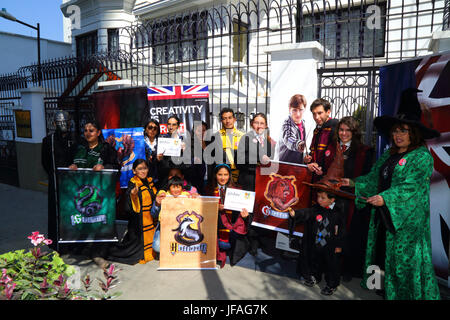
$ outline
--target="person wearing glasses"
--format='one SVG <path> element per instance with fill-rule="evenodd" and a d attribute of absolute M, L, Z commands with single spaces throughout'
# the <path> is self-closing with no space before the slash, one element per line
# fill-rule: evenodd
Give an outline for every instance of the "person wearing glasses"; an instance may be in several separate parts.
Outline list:
<path fill-rule="evenodd" d="M 183 162 L 183 153 L 186 148 L 186 143 L 183 135 L 180 135 L 179 131 L 180 127 L 180 119 L 175 115 L 171 115 L 167 121 L 167 133 L 160 136 L 166 138 L 181 139 L 181 153 L 179 157 L 171 156 L 172 157 L 161 155 L 164 157 L 160 160 L 159 173 L 159 181 L 167 181 L 167 176 L 171 168 L 178 167 L 184 170 L 188 168 Z"/>
<path fill-rule="evenodd" d="M 155 185 L 158 181 L 158 169 L 159 163 L 163 158 L 163 154 L 157 154 L 157 141 L 160 134 L 160 126 L 158 121 L 154 119 L 150 119 L 144 127 L 144 131 L 145 153 L 146 159 L 149 171 L 147 176 L 152 178 Z"/>
<path fill-rule="evenodd" d="M 373 272 L 369 272 L 369 267 L 376 266 L 385 271 L 384 290 L 378 289 L 388 300 L 434 300 L 441 299 L 431 257 L 430 210 L 430 180 L 433 170 L 433 158 L 425 144 L 425 139 L 432 139 L 440 136 L 439 132 L 425 126 L 421 121 L 422 110 L 417 97 L 418 89 L 410 88 L 402 92 L 400 103 L 397 114 L 393 116 L 386 115 L 375 118 L 374 125 L 380 134 L 390 138 L 392 144 L 376 162 L 369 173 L 354 180 L 342 179 L 342 185 L 355 186 L 356 202 L 357 209 L 370 205 L 371 213 L 362 286 L 368 288 L 369 278 Z"/>

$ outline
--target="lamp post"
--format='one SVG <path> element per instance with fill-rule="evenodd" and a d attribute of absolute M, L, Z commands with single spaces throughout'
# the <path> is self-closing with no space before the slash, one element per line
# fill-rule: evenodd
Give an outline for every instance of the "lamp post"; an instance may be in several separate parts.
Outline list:
<path fill-rule="evenodd" d="M 0 17 L 19 23 L 33 29 L 37 31 L 37 39 L 38 59 L 38 82 L 40 87 L 41 85 L 41 79 L 42 81 L 41 74 L 41 66 L 40 45 L 40 25 L 41 24 L 37 23 L 37 27 L 26 23 L 20 20 L 19 20 L 9 13 L 8 13 L 4 7 L 0 12 Z"/>

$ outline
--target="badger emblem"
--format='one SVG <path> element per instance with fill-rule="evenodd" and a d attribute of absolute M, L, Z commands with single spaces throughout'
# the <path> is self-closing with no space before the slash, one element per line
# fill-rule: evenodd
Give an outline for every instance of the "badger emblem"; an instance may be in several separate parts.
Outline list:
<path fill-rule="evenodd" d="M 177 216 L 176 220 L 179 224 L 177 228 L 171 230 L 176 232 L 174 239 L 179 243 L 188 246 L 194 245 L 199 243 L 203 240 L 204 236 L 201 232 L 200 225 L 204 218 L 193 211 L 190 214 L 187 210 L 185 212 Z"/>
<path fill-rule="evenodd" d="M 269 183 L 267 183 L 266 190 L 264 194 L 266 199 L 271 202 L 271 207 L 277 210 L 282 212 L 286 211 L 289 207 L 295 205 L 299 200 L 297 193 L 297 189 L 294 183 L 297 179 L 293 176 L 283 176 L 276 174 L 271 174 Z"/>

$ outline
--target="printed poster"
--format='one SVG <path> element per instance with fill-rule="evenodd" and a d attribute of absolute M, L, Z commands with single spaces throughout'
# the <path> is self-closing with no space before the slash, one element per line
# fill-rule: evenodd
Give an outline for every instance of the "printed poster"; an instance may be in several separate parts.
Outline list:
<path fill-rule="evenodd" d="M 180 120 L 179 134 L 182 135 L 188 130 L 192 135 L 194 123 L 204 121 L 210 126 L 209 105 L 209 92 L 208 85 L 204 84 L 192 84 L 190 85 L 180 85 L 152 86 L 147 88 L 148 108 L 149 115 L 144 116 L 149 119 L 156 119 L 160 124 L 160 134 L 168 134 L 167 124 L 168 118 L 173 115 L 177 116 Z"/>
<path fill-rule="evenodd" d="M 133 177 L 132 167 L 135 160 L 140 158 L 145 160 L 145 145 L 142 126 L 137 128 L 117 129 L 103 129 L 102 132 L 106 142 L 113 146 L 117 152 L 118 159 L 121 164 L 120 185 L 121 188 L 127 188 L 129 180 Z"/>
<path fill-rule="evenodd" d="M 189 198 L 181 196 L 176 198 L 168 195 L 162 202 L 160 217 L 161 234 L 160 237 L 160 269 L 216 269 L 217 230 L 219 197 L 207 197 Z"/>
<path fill-rule="evenodd" d="M 310 207 L 310 187 L 302 183 L 304 181 L 311 182 L 311 174 L 305 165 L 299 165 L 290 163 L 278 162 L 278 166 L 271 166 L 269 171 L 265 166 L 264 170 L 266 174 L 261 174 L 261 165 L 256 168 L 256 186 L 255 190 L 256 194 L 252 225 L 289 234 L 288 220 L 289 216 L 288 209 L 290 206 L 293 210 Z M 303 236 L 303 225 L 296 225 L 294 235 L 299 236 Z"/>
<path fill-rule="evenodd" d="M 94 242 L 114 242 L 118 241 L 115 230 L 115 220 L 116 208 L 115 187 L 118 170 L 107 169 L 100 171 L 94 171 L 91 169 L 85 169 L 71 170 L 67 168 L 58 168 L 57 173 L 58 182 L 59 216 L 59 243 Z"/>

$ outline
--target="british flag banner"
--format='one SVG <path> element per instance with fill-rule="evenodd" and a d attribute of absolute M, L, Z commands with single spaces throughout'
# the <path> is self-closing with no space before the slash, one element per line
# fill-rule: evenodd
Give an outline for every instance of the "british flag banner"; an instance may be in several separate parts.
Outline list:
<path fill-rule="evenodd" d="M 206 122 L 209 127 L 209 89 L 207 84 L 190 84 L 186 85 L 177 85 L 151 86 L 147 88 L 147 96 L 149 107 L 149 118 L 158 120 L 160 124 L 160 134 L 168 134 L 167 123 L 169 117 L 174 116 L 178 117 L 180 121 L 179 130 L 179 134 L 184 135 L 186 131 L 193 132 L 194 122 Z"/>
<path fill-rule="evenodd" d="M 148 100 L 160 100 L 181 99 L 204 98 L 209 98 L 209 94 L 208 85 L 170 85 L 168 86 L 156 86 L 148 87 L 147 94 Z"/>

